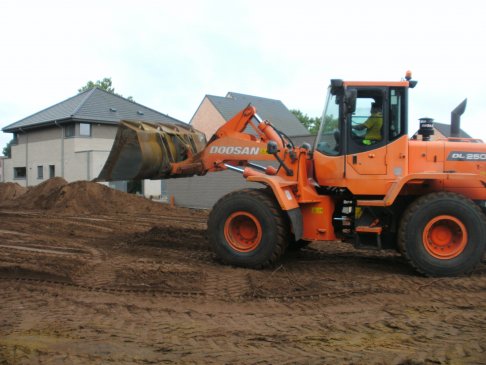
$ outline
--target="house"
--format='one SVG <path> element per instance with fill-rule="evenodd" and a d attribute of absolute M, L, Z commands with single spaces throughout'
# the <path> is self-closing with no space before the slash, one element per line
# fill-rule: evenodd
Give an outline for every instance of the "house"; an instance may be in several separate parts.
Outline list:
<path fill-rule="evenodd" d="M 3 180 L 16 182 L 23 186 L 35 185 L 51 177 L 60 176 L 69 182 L 79 180 L 90 180 L 97 177 L 106 160 L 111 149 L 119 121 L 123 119 L 130 119 L 178 124 L 184 123 L 154 110 L 100 89 L 94 88 L 70 98 L 3 128 L 4 132 L 13 133 L 15 143 L 11 147 L 11 157 L 3 160 Z M 298 145 L 304 142 L 313 143 L 314 138 L 281 101 L 277 100 L 236 93 L 228 93 L 226 97 L 210 96 L 205 97 L 191 120 L 193 126 L 211 136 L 214 131 L 250 103 L 256 107 L 260 116 L 270 121 Z M 239 173 L 225 171 L 196 177 L 168 180 L 146 180 L 142 182 L 128 181 L 110 182 L 109 185 L 124 191 L 141 193 L 147 196 L 174 197 L 176 205 L 200 208 L 210 208 L 222 196 L 231 191 L 254 185 L 246 182 Z"/>
<path fill-rule="evenodd" d="M 442 138 L 446 138 L 451 137 L 451 126 L 450 124 L 446 124 L 434 122 L 434 131 L 435 133 L 433 137 L 432 135 L 432 140 L 436 140 Z M 461 129 L 459 131 L 459 138 L 473 138 Z"/>
<path fill-rule="evenodd" d="M 255 106 L 260 117 L 269 121 L 281 131 L 291 138 L 295 145 L 300 145 L 305 142 L 313 144 L 315 136 L 310 135 L 308 131 L 280 100 L 272 99 L 233 92 L 229 92 L 225 97 L 210 95 L 205 96 L 190 122 L 193 127 L 205 133 L 208 140 L 217 129 L 239 112 L 250 104 Z M 162 181 L 162 185 L 169 195 L 174 197 L 176 205 L 198 208 L 211 208 L 220 197 L 232 191 L 248 187 L 258 187 L 262 185 L 247 182 L 238 172 L 228 171 L 210 173 L 204 176 L 196 176 L 189 178 Z"/>
<path fill-rule="evenodd" d="M 216 130 L 227 121 L 250 104 L 256 107 L 258 114 L 264 119 L 268 120 L 288 136 L 309 136 L 309 132 L 287 108 L 280 100 L 266 98 L 238 93 L 230 92 L 224 97 L 206 95 L 191 120 L 190 123 L 193 127 L 205 133 L 207 140 L 216 132 Z"/>
<path fill-rule="evenodd" d="M 182 122 L 149 108 L 98 88 L 92 88 L 3 128 L 4 132 L 13 133 L 14 143 L 11 149 L 11 158 L 4 159 L 4 181 L 16 182 L 23 186 L 32 186 L 54 176 L 64 177 L 68 182 L 94 179 L 99 173 L 104 164 L 111 149 L 120 119 L 130 119 L 182 124 Z M 120 189 L 154 196 L 162 194 L 160 181 L 147 180 L 142 182 L 114 182 L 109 185 Z"/>

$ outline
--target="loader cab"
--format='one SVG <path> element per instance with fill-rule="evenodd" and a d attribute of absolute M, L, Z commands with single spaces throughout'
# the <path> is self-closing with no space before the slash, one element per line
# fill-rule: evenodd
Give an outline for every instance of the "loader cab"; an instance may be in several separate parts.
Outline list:
<path fill-rule="evenodd" d="M 339 80 L 332 80 L 328 92 L 328 96 L 319 131 L 314 148 L 316 165 L 316 177 L 319 183 L 323 182 L 327 185 L 340 185 L 346 183 L 339 181 L 346 177 L 361 175 L 385 175 L 389 172 L 387 168 L 387 146 L 407 134 L 407 105 L 408 81 L 398 82 L 346 82 Z"/>
<path fill-rule="evenodd" d="M 406 89 L 402 87 L 378 86 L 351 86 L 345 89 L 330 87 L 318 137 L 316 141 L 315 150 L 326 155 L 335 156 L 352 153 L 357 153 L 381 147 L 407 133 L 406 96 Z M 355 93 L 349 93 L 351 89 Z M 354 106 L 351 110 L 350 105 Z"/>

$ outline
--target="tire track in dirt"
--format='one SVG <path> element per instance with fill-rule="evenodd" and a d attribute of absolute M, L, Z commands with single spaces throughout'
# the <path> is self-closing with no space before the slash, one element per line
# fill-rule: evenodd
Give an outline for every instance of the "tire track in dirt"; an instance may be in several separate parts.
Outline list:
<path fill-rule="evenodd" d="M 205 296 L 219 300 L 232 301 L 239 301 L 248 296 L 251 289 L 251 287 L 248 273 L 241 273 L 238 275 L 234 275 L 230 269 L 217 270 L 219 271 L 211 270 L 207 270 L 203 273 L 205 277 L 203 289 Z"/>
<path fill-rule="evenodd" d="M 79 301 L 88 301 L 90 298 L 78 299 L 59 298 L 59 312 L 51 314 L 50 321 L 65 314 L 61 308 L 71 308 L 62 301 L 71 301 L 85 320 L 81 321 L 68 313 L 68 321 L 60 340 L 70 346 L 79 339 L 85 344 L 94 344 L 99 339 L 103 338 L 114 362 L 127 363 L 137 361 L 197 362 L 201 360 L 200 354 L 204 353 L 206 363 L 243 363 L 259 362 L 280 363 L 361 363 L 371 359 L 387 363 L 406 363 L 413 360 L 426 362 L 426 360 L 447 362 L 449 358 L 463 354 L 463 363 L 478 363 L 478 356 L 483 349 L 476 338 L 472 343 L 457 339 L 461 327 L 470 325 L 473 316 L 462 316 L 457 322 L 452 315 L 449 321 L 443 321 L 440 310 L 448 310 L 446 306 L 436 304 L 435 308 L 425 305 L 418 310 L 406 307 L 405 314 L 402 307 L 397 305 L 385 311 L 378 305 L 355 305 L 354 310 L 357 315 L 349 316 L 350 307 L 307 307 L 305 311 L 291 306 L 265 302 L 262 307 L 256 304 L 244 305 L 230 303 L 226 308 L 219 307 L 217 316 L 209 304 L 195 303 L 183 308 L 166 303 L 146 306 L 130 305 L 132 295 L 121 298 L 102 293 L 94 294 L 103 296 L 100 304 L 80 305 Z M 431 320 L 442 323 L 431 331 L 427 332 L 427 323 Z M 363 312 L 378 312 L 372 321 Z M 39 333 L 48 331 L 43 325 L 40 320 Z M 123 349 L 117 349 L 116 342 L 128 345 Z M 80 360 L 84 349 L 77 347 Z M 111 313 L 120 313 L 120 318 L 113 317 Z M 77 339 L 69 338 L 75 332 Z M 427 345 L 426 340 L 432 341 L 433 345 Z M 396 361 L 401 356 L 403 361 Z"/>
<path fill-rule="evenodd" d="M 71 252 L 68 256 L 47 252 L 0 249 L 0 358 L 10 363 L 130 364 L 137 363 L 200 363 L 211 364 L 232 363 L 327 364 L 376 363 L 412 364 L 450 363 L 485 364 L 486 344 L 485 264 L 469 277 L 434 279 L 418 277 L 393 253 L 359 252 L 342 244 L 329 245 L 311 244 L 309 249 L 286 256 L 276 268 L 260 271 L 222 266 L 213 258 L 202 228 L 192 221 L 161 223 L 157 216 L 144 216 L 141 222 L 136 215 L 82 216 L 82 221 L 93 226 L 76 226 L 76 216 L 63 220 L 63 214 L 50 216 L 45 214 L 21 215 L 0 213 L 0 239 L 11 235 L 7 231 L 22 232 L 25 236 L 15 234 L 15 245 Z"/>
<path fill-rule="evenodd" d="M 83 343 L 92 344 L 109 334 L 113 346 L 108 346 L 111 360 L 128 363 L 134 360 L 133 354 L 143 354 L 145 361 L 165 361 L 177 363 L 183 359 L 188 362 L 197 362 L 203 352 L 208 363 L 231 362 L 241 363 L 242 355 L 246 362 L 293 363 L 318 363 L 324 359 L 329 363 L 359 363 L 366 359 L 380 356 L 381 361 L 388 362 L 395 361 L 397 353 L 403 353 L 404 363 L 419 348 L 418 354 L 440 360 L 461 352 L 465 354 L 465 363 L 477 363 L 471 360 L 483 349 L 478 343 L 481 339 L 477 339 L 471 343 L 456 339 L 462 328 L 467 328 L 475 321 L 474 314 L 457 316 L 459 309 L 451 316 L 446 316 L 452 311 L 445 304 L 397 305 L 384 307 L 383 303 L 355 305 L 353 317 L 349 306 L 328 307 L 325 302 L 314 302 L 309 306 L 282 305 L 266 301 L 260 304 L 235 304 L 222 310 L 218 305 L 211 310 L 212 304 L 190 304 L 187 309 L 179 303 L 176 307 L 166 303 L 161 308 L 155 296 L 147 306 L 133 305 L 132 293 L 121 297 L 101 292 L 88 295 L 103 295 L 105 299 L 98 305 L 83 294 L 77 300 L 75 295 L 60 297 L 58 301 L 73 301 L 79 316 L 72 318 L 74 312 L 70 312 L 66 323 L 72 327 L 68 334 L 76 334 Z M 441 354 L 440 344 L 430 347 L 430 340 L 452 344 L 452 354 Z M 34 296 L 40 288 L 36 287 L 10 300 L 17 300 Z M 116 343 L 125 343 L 129 346 L 119 353 Z M 427 333 L 426 329 L 431 320 L 435 325 L 432 332 Z M 372 321 L 363 312 L 378 313 Z M 62 311 L 51 315 L 53 319 L 65 315 Z M 147 349 L 147 343 L 153 343 L 151 350 Z M 71 307 L 60 303 L 59 308 Z M 46 288 L 52 292 L 60 288 Z M 469 336 L 476 335 L 475 331 L 470 331 Z M 73 288 L 67 285 L 68 294 Z M 143 349 L 131 353 L 134 348 Z M 73 341 L 64 340 L 71 346 Z M 363 347 L 374 350 L 363 351 Z M 485 324 L 483 319 L 480 326 Z"/>

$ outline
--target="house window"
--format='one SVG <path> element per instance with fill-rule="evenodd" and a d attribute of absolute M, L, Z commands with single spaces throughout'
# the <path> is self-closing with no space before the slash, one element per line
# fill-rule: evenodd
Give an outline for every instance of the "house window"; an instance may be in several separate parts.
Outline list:
<path fill-rule="evenodd" d="M 37 179 L 42 179 L 40 180 L 44 179 L 44 171 L 43 166 L 37 166 Z"/>
<path fill-rule="evenodd" d="M 51 178 L 55 177 L 55 165 L 49 165 L 49 178 Z"/>
<path fill-rule="evenodd" d="M 74 137 L 75 135 L 75 124 L 69 124 L 64 127 L 65 135 L 65 137 Z"/>
<path fill-rule="evenodd" d="M 79 131 L 80 136 L 85 136 L 90 137 L 91 135 L 91 124 L 85 123 L 80 123 L 79 126 L 80 130 L 79 128 L 80 133 Z"/>
<path fill-rule="evenodd" d="M 26 177 L 26 167 L 14 167 L 14 179 L 25 179 Z"/>

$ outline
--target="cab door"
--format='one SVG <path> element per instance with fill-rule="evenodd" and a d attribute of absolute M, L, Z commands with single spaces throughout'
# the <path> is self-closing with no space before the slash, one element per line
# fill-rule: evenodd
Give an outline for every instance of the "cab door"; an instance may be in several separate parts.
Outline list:
<path fill-rule="evenodd" d="M 330 88 L 319 132 L 314 150 L 314 171 L 315 177 L 319 185 L 324 186 L 344 186 L 345 166 L 345 149 L 344 145 L 346 140 L 344 131 L 345 117 L 343 110 L 343 100 L 342 95 L 333 93 Z"/>
<path fill-rule="evenodd" d="M 346 134 L 347 138 L 346 149 L 346 178 L 358 178 L 359 176 L 376 175 L 387 175 L 387 165 L 386 128 L 388 116 L 387 99 L 387 89 L 383 87 L 364 87 L 357 89 L 356 111 L 347 117 L 346 126 Z"/>

